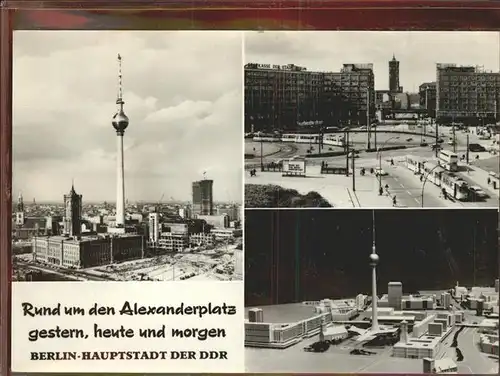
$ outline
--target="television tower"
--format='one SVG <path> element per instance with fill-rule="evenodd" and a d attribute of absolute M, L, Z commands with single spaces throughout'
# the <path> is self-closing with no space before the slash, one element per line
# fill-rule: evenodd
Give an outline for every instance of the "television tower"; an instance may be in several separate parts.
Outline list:
<path fill-rule="evenodd" d="M 117 135 L 117 185 L 116 208 L 116 227 L 124 227 L 125 223 L 125 199 L 124 168 L 124 159 L 123 138 L 125 131 L 129 124 L 129 119 L 125 114 L 123 108 L 124 103 L 123 99 L 122 84 L 122 67 L 121 65 L 122 59 L 119 53 L 118 56 L 119 73 L 118 78 L 118 93 L 116 103 L 118 106 L 118 110 L 113 117 L 112 123 Z"/>
<path fill-rule="evenodd" d="M 375 218 L 375 212 L 373 209 L 372 214 L 372 252 L 370 255 L 370 264 L 372 268 L 372 324 L 371 331 L 374 332 L 378 331 L 379 327 L 378 326 L 377 298 L 378 300 L 377 293 L 377 289 L 376 268 L 379 261 L 379 257 L 376 251 L 376 241 Z"/>

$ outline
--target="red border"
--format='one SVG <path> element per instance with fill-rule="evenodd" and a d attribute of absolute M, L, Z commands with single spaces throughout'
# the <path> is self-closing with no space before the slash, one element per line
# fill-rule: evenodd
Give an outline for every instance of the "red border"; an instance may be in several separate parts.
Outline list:
<path fill-rule="evenodd" d="M 0 1 L 0 106 L 0 314 L 0 375 L 10 375 L 10 332 L 11 254 L 10 249 L 11 219 L 12 127 L 11 120 L 12 98 L 12 29 L 121 29 L 125 30 L 144 29 L 156 30 L 163 29 L 210 29 L 243 30 L 249 29 L 282 30 L 455 30 L 500 30 L 500 2 L 491 1 L 387 0 L 219 0 L 164 1 L 138 0 L 36 1 L 6 1 Z M 500 242 L 500 219 L 499 215 L 499 246 Z"/>

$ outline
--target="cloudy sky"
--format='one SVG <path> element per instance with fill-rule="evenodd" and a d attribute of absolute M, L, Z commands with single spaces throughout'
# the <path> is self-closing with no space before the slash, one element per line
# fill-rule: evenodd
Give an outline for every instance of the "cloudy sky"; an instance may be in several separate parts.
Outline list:
<path fill-rule="evenodd" d="M 435 63 L 455 63 L 461 65 L 482 65 L 487 70 L 499 71 L 500 34 L 495 32 L 248 32 L 245 41 L 245 62 L 268 64 L 294 64 L 306 67 L 308 70 L 331 71 L 339 71 L 343 63 L 374 63 L 374 68 L 376 89 L 383 90 L 388 88 L 388 62 L 394 55 L 400 62 L 400 83 L 406 91 L 418 91 L 418 86 L 424 82 L 435 81 Z"/>
<path fill-rule="evenodd" d="M 125 192 L 127 199 L 157 201 L 164 193 L 164 199 L 188 200 L 191 196 L 191 182 L 202 178 L 205 170 L 206 177 L 214 180 L 214 199 L 224 201 L 242 201 L 242 37 L 241 33 L 221 32 L 14 32 L 13 185 L 14 197 L 21 190 L 26 200 L 59 201 L 70 188 L 72 179 L 84 201 L 114 200 L 116 189 L 116 134 L 110 122 L 116 109 L 118 53 L 122 55 L 125 113 L 130 117 L 130 124 L 125 134 Z"/>

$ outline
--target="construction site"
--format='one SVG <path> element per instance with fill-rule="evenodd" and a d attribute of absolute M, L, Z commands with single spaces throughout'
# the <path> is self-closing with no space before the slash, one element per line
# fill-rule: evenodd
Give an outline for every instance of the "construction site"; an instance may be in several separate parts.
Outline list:
<path fill-rule="evenodd" d="M 87 268 L 86 272 L 93 275 L 107 277 L 114 280 L 135 281 L 167 281 L 190 280 L 219 280 L 226 281 L 237 279 L 241 267 L 235 264 L 241 264 L 241 250 L 237 250 L 237 245 L 230 245 L 210 250 L 203 250 L 196 252 L 191 252 L 167 254 L 145 259 L 131 261 L 88 269 Z"/>

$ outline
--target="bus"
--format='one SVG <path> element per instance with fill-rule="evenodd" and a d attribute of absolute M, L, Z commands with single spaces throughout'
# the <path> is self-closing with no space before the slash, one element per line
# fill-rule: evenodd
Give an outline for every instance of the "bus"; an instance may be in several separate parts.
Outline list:
<path fill-rule="evenodd" d="M 426 160 L 420 157 L 416 156 L 409 155 L 407 156 L 406 157 L 406 165 L 408 169 L 412 171 L 416 174 L 421 174 L 423 171 L 424 165 L 426 161 Z"/>
<path fill-rule="evenodd" d="M 446 172 L 441 174 L 441 187 L 452 197 L 460 201 L 465 201 L 469 198 L 469 193 L 468 184 L 463 180 L 455 175 L 451 173 Z"/>
<path fill-rule="evenodd" d="M 455 153 L 451 151 L 447 150 L 441 150 L 439 154 L 439 158 L 440 164 L 445 170 L 449 171 L 454 172 L 458 171 L 458 155 Z"/>
<path fill-rule="evenodd" d="M 428 162 L 427 161 L 424 165 L 422 174 L 427 177 L 427 180 L 431 182 L 437 186 L 441 186 L 441 176 L 445 171 L 443 168 L 438 165 L 433 164 Z"/>

